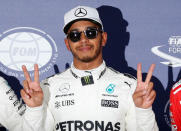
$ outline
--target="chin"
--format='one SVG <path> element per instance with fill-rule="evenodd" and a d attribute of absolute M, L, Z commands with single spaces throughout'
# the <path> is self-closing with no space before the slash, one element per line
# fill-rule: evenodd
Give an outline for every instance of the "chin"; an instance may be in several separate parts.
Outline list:
<path fill-rule="evenodd" d="M 79 58 L 80 61 L 85 62 L 90 62 L 94 60 L 96 58 L 92 57 L 82 57 L 84 58 Z"/>

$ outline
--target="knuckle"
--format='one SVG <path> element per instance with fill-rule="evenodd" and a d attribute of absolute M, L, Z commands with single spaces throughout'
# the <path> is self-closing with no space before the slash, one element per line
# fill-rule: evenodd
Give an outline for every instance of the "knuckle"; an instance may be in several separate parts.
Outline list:
<path fill-rule="evenodd" d="M 156 95 L 156 93 L 153 89 L 151 92 L 151 96 L 155 97 Z"/>
<path fill-rule="evenodd" d="M 154 83 L 153 82 L 149 82 L 150 87 L 153 87 Z"/>

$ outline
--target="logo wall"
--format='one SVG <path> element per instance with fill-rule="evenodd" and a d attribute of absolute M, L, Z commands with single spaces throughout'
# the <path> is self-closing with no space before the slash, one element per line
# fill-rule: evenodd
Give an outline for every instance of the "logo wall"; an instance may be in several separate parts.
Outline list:
<path fill-rule="evenodd" d="M 0 71 L 8 75 L 18 77 L 24 77 L 21 67 L 23 66 L 21 65 L 26 65 L 27 69 L 30 71 L 30 75 L 33 76 L 34 65 L 35 63 L 39 65 L 40 71 L 40 75 L 48 71 L 54 64 L 55 63 L 58 56 L 57 47 L 55 42 L 50 35 L 38 29 L 29 27 L 17 27 L 4 32 L 0 35 Z"/>
<path fill-rule="evenodd" d="M 173 67 L 180 67 L 181 65 L 181 58 L 180 60 L 181 54 L 181 36 L 171 36 L 168 40 L 168 45 L 162 45 L 153 47 L 151 50 L 154 54 L 166 60 L 168 61 L 161 62 L 159 63 Z"/>

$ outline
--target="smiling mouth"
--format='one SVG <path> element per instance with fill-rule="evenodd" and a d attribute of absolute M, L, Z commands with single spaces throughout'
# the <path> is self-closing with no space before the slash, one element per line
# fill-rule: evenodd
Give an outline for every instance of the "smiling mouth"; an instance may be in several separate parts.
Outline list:
<path fill-rule="evenodd" d="M 82 46 L 81 46 L 77 48 L 79 52 L 80 51 L 90 51 L 92 48 L 92 46 L 88 45 L 84 45 Z"/>

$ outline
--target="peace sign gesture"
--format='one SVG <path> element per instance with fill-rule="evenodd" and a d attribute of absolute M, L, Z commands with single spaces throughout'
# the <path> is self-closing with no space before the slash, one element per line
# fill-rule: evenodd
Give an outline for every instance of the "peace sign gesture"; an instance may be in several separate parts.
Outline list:
<path fill-rule="evenodd" d="M 145 82 L 142 81 L 142 75 L 141 64 L 140 62 L 137 66 L 137 86 L 135 91 L 133 95 L 133 100 L 136 106 L 137 107 L 142 108 L 146 108 L 144 109 L 151 107 L 154 101 L 156 96 L 156 92 L 153 89 L 153 82 L 150 82 L 154 68 L 155 68 L 155 64 L 152 64 L 149 69 L 148 74 L 147 74 Z"/>
<path fill-rule="evenodd" d="M 30 107 L 36 107 L 42 105 L 43 101 L 43 92 L 40 86 L 39 77 L 39 71 L 38 66 L 36 63 L 34 66 L 34 81 L 32 81 L 25 65 L 22 66 L 22 71 L 23 69 L 24 75 L 26 80 L 23 81 L 23 85 L 24 89 L 21 90 L 21 95 L 25 103 Z"/>

